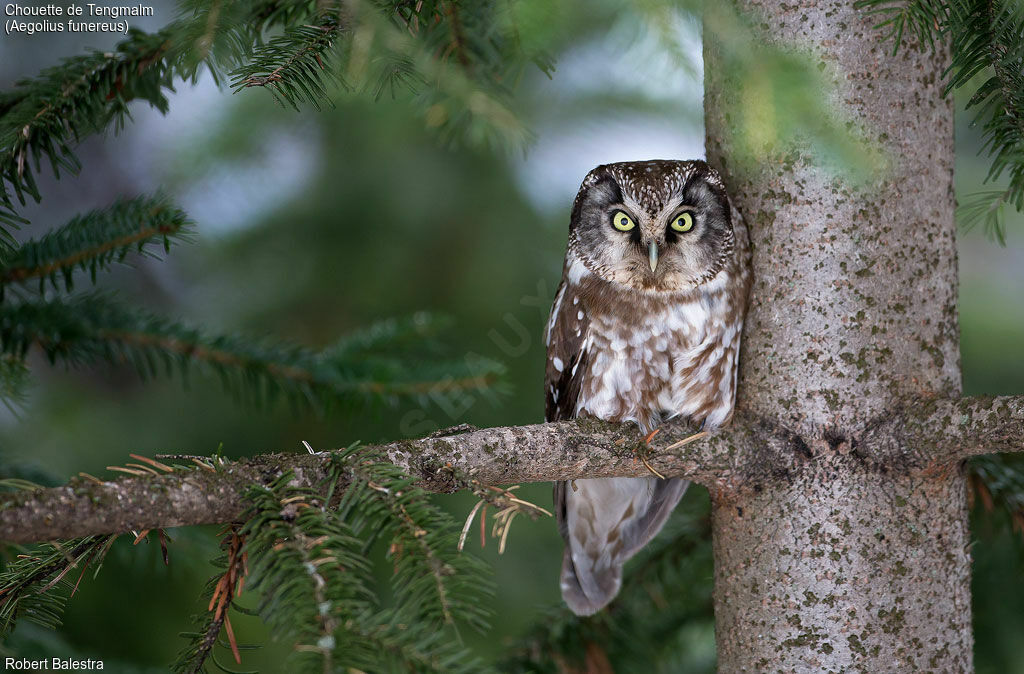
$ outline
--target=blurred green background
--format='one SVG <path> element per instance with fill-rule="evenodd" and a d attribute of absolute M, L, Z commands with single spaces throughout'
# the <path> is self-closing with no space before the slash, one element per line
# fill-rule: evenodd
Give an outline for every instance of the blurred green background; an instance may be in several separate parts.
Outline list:
<path fill-rule="evenodd" d="M 37 235 L 82 210 L 108 205 L 116 196 L 167 190 L 197 223 L 196 242 L 174 248 L 166 261 L 137 259 L 105 283 L 140 306 L 216 330 L 272 335 L 320 348 L 338 335 L 380 319 L 425 310 L 451 316 L 455 326 L 444 336 L 451 354 L 495 358 L 507 367 L 510 390 L 497 397 L 470 393 L 336 418 L 319 418 L 280 407 L 258 411 L 236 405 L 215 382 L 193 377 L 187 391 L 174 381 L 142 382 L 130 371 L 63 371 L 34 360 L 35 383 L 24 409 L 0 415 L 0 460 L 47 481 L 124 463 L 130 452 L 224 453 L 233 457 L 272 451 L 303 451 L 301 441 L 327 448 L 415 435 L 463 422 L 484 426 L 538 422 L 542 419 L 543 325 L 560 273 L 570 205 L 581 178 L 593 165 L 611 161 L 702 156 L 700 26 L 683 18 L 675 26 L 679 51 L 666 50 L 650 17 L 627 11 L 595 17 L 568 3 L 540 37 L 554 45 L 557 69 L 552 79 L 531 71 L 517 91 L 517 103 L 536 138 L 523 155 L 441 143 L 402 97 L 375 102 L 338 92 L 335 109 L 297 113 L 277 107 L 264 91 L 245 91 L 236 96 L 217 90 L 209 78 L 179 90 L 166 117 L 141 106 L 120 136 L 88 139 L 82 147 L 83 175 L 42 184 L 45 202 L 24 211 L 32 223 L 20 236 Z M 172 530 L 171 565 L 164 568 L 157 546 L 119 541 L 96 580 L 85 579 L 57 635 L 22 624 L 9 647 L 19 655 L 71 653 L 104 659 L 113 671 L 163 671 L 184 643 L 176 634 L 187 628 L 216 550 L 215 529 Z M 1024 393 L 1024 220 L 1014 213 L 1008 220 L 1008 245 L 1002 249 L 975 230 L 960 236 L 962 357 L 966 393 Z M 1024 672 L 1019 636 L 1024 632 L 1024 544 L 998 516 L 974 522 L 976 661 L 979 672 Z M 489 658 L 543 618 L 541 610 L 556 604 L 561 545 L 553 521 L 519 519 L 500 558 L 494 541 L 469 543 L 494 565 L 498 589 L 493 633 L 477 640 L 479 653 Z M 113 42 L 98 35 L 0 37 L 0 89 L 86 46 L 105 48 Z M 988 164 L 977 156 L 979 137 L 959 111 L 957 121 L 957 190 L 964 195 L 980 187 Z M 685 671 L 711 671 L 714 660 L 712 625 L 703 621 L 682 637 Z M 276 670 L 287 645 L 272 644 L 245 656 L 243 669 Z M 268 635 L 251 619 L 234 625 L 240 642 L 263 641 Z M 437 499 L 461 522 L 474 500 L 461 495 Z M 682 506 L 689 514 L 707 511 L 707 492 L 693 487 Z M 521 492 L 544 507 L 551 503 L 548 485 L 528 485 Z M 152 30 L 174 17 L 171 5 L 158 5 L 156 16 L 138 24 Z M 711 560 L 702 560 L 707 586 L 710 592 Z"/>

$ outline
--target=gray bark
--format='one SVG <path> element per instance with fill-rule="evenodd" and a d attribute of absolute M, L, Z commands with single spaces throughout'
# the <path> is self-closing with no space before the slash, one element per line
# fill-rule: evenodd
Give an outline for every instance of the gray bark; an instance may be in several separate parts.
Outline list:
<path fill-rule="evenodd" d="M 950 400 L 924 400 L 852 435 L 848 442 L 834 446 L 808 444 L 801 436 L 740 411 L 730 426 L 715 435 L 668 452 L 663 449 L 694 431 L 682 423 L 666 425 L 647 448 L 634 427 L 589 420 L 452 432 L 379 446 L 367 446 L 406 470 L 427 490 L 445 493 L 468 487 L 471 480 L 490 485 L 600 477 L 634 477 L 650 475 L 637 453 L 647 452 L 650 465 L 664 475 L 686 477 L 708 487 L 713 494 L 734 499 L 765 492 L 774 483 L 791 481 L 813 470 L 835 470 L 836 457 L 847 457 L 848 463 L 879 473 L 896 464 L 917 475 L 944 470 L 962 456 L 990 451 L 1020 451 L 1024 446 L 1024 396 Z M 264 454 L 239 461 L 206 460 L 214 470 L 202 469 L 188 461 L 163 461 L 178 466 L 172 473 L 155 468 L 152 474 L 96 481 L 82 476 L 61 487 L 0 495 L 0 541 L 23 543 L 168 527 L 238 521 L 245 509 L 244 493 L 250 484 L 268 485 L 290 469 L 298 486 L 327 490 L 326 454 Z M 861 446 L 874 448 L 870 455 L 860 454 Z"/>
<path fill-rule="evenodd" d="M 740 0 L 743 10 L 757 15 L 773 39 L 813 50 L 838 86 L 832 107 L 889 150 L 889 167 L 861 188 L 823 173 L 803 152 L 772 158 L 755 167 L 736 161 L 740 135 L 730 114 L 737 98 L 724 80 L 715 44 L 705 45 L 707 151 L 711 163 L 724 169 L 731 195 L 751 226 L 756 277 L 743 344 L 740 403 L 747 414 L 799 436 L 816 459 L 801 471 L 752 489 L 712 489 L 716 627 L 721 672 L 971 671 L 972 657 L 966 482 L 958 452 L 946 452 L 893 421 L 907 401 L 960 395 L 953 183 L 952 106 L 940 90 L 949 50 L 941 41 L 934 52 L 904 44 L 895 57 L 871 17 L 844 0 L 793 4 Z"/>

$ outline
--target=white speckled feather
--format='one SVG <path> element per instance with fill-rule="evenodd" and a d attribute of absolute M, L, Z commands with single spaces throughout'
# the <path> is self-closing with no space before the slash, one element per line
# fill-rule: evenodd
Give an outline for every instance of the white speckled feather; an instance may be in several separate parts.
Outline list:
<path fill-rule="evenodd" d="M 667 418 L 681 416 L 701 421 L 708 430 L 725 424 L 732 415 L 744 307 L 749 284 L 747 232 L 725 195 L 720 178 L 702 162 L 639 162 L 598 167 L 585 180 L 577 197 L 563 276 L 547 327 L 546 419 L 553 420 L 590 416 L 613 421 L 634 421 L 645 434 Z M 582 480 L 555 484 L 555 504 L 561 532 L 566 543 L 560 588 L 567 603 L 579 615 L 599 610 L 619 592 L 622 565 L 657 533 L 689 484 L 679 479 L 662 480 L 653 477 Z M 645 271 L 647 239 L 635 238 L 635 251 L 601 221 L 587 221 L 606 212 L 591 207 L 588 200 L 616 200 L 633 213 L 644 237 L 651 237 L 670 254 L 660 274 Z M 678 208 L 689 208 L 688 201 L 696 201 L 726 224 L 709 221 L 703 225 L 709 233 L 717 225 L 718 246 L 706 250 L 685 248 L 701 244 L 696 238 L 674 245 L 662 233 Z"/>

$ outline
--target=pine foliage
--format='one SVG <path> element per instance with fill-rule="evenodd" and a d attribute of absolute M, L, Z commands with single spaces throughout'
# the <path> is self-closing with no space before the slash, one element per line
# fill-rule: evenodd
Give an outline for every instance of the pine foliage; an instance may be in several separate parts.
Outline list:
<path fill-rule="evenodd" d="M 74 146 L 88 135 L 124 125 L 131 101 L 142 100 L 164 113 L 177 80 L 194 81 L 203 69 L 238 90 L 263 86 L 285 105 L 324 105 L 343 83 L 342 71 L 357 75 L 358 93 L 378 95 L 386 88 L 371 78 L 396 82 L 393 69 L 378 64 L 402 62 L 413 97 L 442 82 L 447 95 L 476 96 L 474 119 L 488 119 L 503 108 L 471 84 L 477 78 L 506 93 L 493 78 L 496 66 L 504 73 L 513 42 L 499 46 L 495 32 L 461 34 L 455 8 L 431 4 L 347 3 L 268 0 L 185 1 L 179 18 L 157 33 L 134 31 L 112 51 L 72 57 L 0 94 L 0 393 L 8 405 L 24 393 L 30 351 L 40 350 L 51 364 L 73 367 L 128 364 L 144 378 L 214 376 L 239 400 L 261 404 L 280 399 L 321 411 L 410 397 L 426 403 L 435 392 L 492 389 L 501 366 L 483 359 L 457 362 L 444 358 L 435 338 L 445 323 L 425 314 L 385 321 L 341 339 L 320 351 L 269 339 L 214 334 L 121 302 L 107 291 L 78 292 L 80 283 L 100 284 L 100 271 L 191 239 L 196 230 L 186 215 L 163 196 L 129 198 L 79 216 L 39 238 L 20 242 L 11 233 L 23 222 L 17 206 L 42 198 L 37 178 L 47 165 L 57 177 L 81 169 Z M 224 569 L 206 589 L 211 605 L 178 661 L 178 671 L 200 671 L 216 661 L 224 633 L 234 656 L 239 654 L 229 621 L 251 567 L 261 615 L 284 637 L 297 642 L 296 666 L 383 668 L 419 671 L 481 671 L 460 641 L 458 628 L 485 629 L 487 581 L 480 563 L 456 551 L 456 528 L 401 471 L 361 452 L 336 457 L 333 483 L 349 488 L 331 504 L 290 486 L 285 475 L 270 489 L 253 488 L 248 523 L 225 537 Z M 21 555 L 0 574 L 0 639 L 6 638 L 21 617 L 56 628 L 67 597 L 66 573 L 102 559 L 113 537 L 94 537 L 39 547 Z M 373 42 L 367 73 L 353 68 L 350 38 L 362 25 L 386 37 Z M 376 588 L 370 559 L 382 545 L 394 573 L 386 595 Z M 32 486 L 12 478 L 5 486 Z"/>
<path fill-rule="evenodd" d="M 485 603 L 492 593 L 485 568 L 477 559 L 456 551 L 457 530 L 453 522 L 429 502 L 428 496 L 397 468 L 366 452 L 354 448 L 332 455 L 331 485 L 345 485 L 336 508 L 333 489 L 324 500 L 316 492 L 291 486 L 292 474 L 285 474 L 268 488 L 254 487 L 249 492 L 251 507 L 240 534 L 246 541 L 250 578 L 247 588 L 258 597 L 257 611 L 279 637 L 295 643 L 294 671 L 405 671 L 478 672 L 484 669 L 459 642 L 458 624 L 484 631 L 488 614 Z M 391 602 L 385 602 L 376 586 L 368 560 L 374 547 L 383 547 L 392 570 L 389 586 Z"/>
<path fill-rule="evenodd" d="M 251 62 L 233 71 L 232 87 L 236 90 L 252 87 L 267 87 L 279 103 L 288 104 L 297 110 L 299 103 L 307 102 L 319 110 L 322 101 L 329 100 L 330 93 L 329 85 L 338 79 L 331 49 L 341 29 L 337 15 L 325 14 L 318 17 L 312 25 L 305 25 L 287 29 L 284 33 L 257 47 L 253 53 Z"/>
<path fill-rule="evenodd" d="M 62 542 L 44 544 L 33 548 L 18 548 L 17 558 L 0 572 L 0 643 L 7 638 L 22 618 L 48 629 L 55 629 L 60 626 L 66 602 L 89 566 L 95 565 L 97 570 L 117 535 L 109 536 L 94 536 Z"/>
<path fill-rule="evenodd" d="M 514 88 L 532 67 L 550 75 L 552 60 L 520 23 L 517 2 L 441 0 L 183 0 L 178 19 L 153 34 L 134 30 L 114 50 L 71 57 L 0 94 L 0 396 L 9 404 L 24 393 L 31 350 L 64 367 L 128 364 L 144 378 L 212 376 L 240 400 L 262 404 L 280 399 L 321 411 L 405 398 L 428 400 L 435 391 L 491 389 L 502 368 L 490 361 L 452 362 L 443 358 L 433 339 L 444 323 L 425 315 L 387 321 L 350 335 L 319 351 L 277 340 L 217 334 L 125 304 L 106 292 L 75 293 L 84 275 L 93 286 L 114 265 L 191 238 L 196 230 L 186 215 L 163 196 L 129 198 L 79 216 L 38 239 L 19 242 L 12 231 L 25 222 L 18 208 L 43 197 L 37 179 L 47 166 L 57 177 L 81 169 L 74 147 L 88 135 L 123 126 L 136 100 L 166 112 L 172 87 L 207 72 L 237 93 L 266 88 L 282 106 L 322 108 L 338 96 L 401 97 L 442 140 L 521 149 L 530 137 L 515 108 Z M 227 649 L 239 659 L 229 617 L 250 602 L 278 638 L 294 643 L 293 671 L 484 671 L 461 641 L 460 629 L 486 630 L 491 589 L 481 562 L 458 551 L 459 529 L 402 471 L 378 456 L 354 448 L 330 456 L 332 472 L 323 492 L 297 488 L 287 472 L 268 487 L 252 486 L 245 522 L 225 532 L 217 572 L 203 592 L 206 607 L 175 668 L 180 672 L 207 671 Z M 710 625 L 710 548 L 706 512 L 681 518 L 630 564 L 622 592 L 607 611 L 586 620 L 554 608 L 502 666 L 502 671 L 680 671 L 678 637 L 685 625 Z M 948 33 L 954 46 L 947 90 L 966 86 L 992 162 L 989 180 L 1008 179 L 1008 187 L 966 202 L 961 213 L 968 222 L 981 222 L 1001 240 L 1003 206 L 1024 206 L 1024 10 L 1013 0 L 940 2 L 933 0 L 860 0 L 897 48 L 908 35 L 927 46 Z M 678 8 L 705 15 L 705 39 L 719 52 L 724 78 L 744 102 L 736 109 L 746 133 L 738 151 L 756 160 L 773 149 L 813 144 L 849 164 L 865 159 L 843 122 L 826 113 L 825 78 L 811 61 L 769 41 L 728 3 L 692 2 L 645 5 L 651 16 L 669 16 Z M 115 537 L 92 537 L 23 550 L 0 574 L 0 640 L 23 618 L 55 629 L 77 571 L 101 561 Z M 976 495 L 988 505 L 1001 504 L 1021 523 L 1024 485 L 1015 464 L 987 457 L 972 463 Z M 383 585 L 374 574 L 378 556 L 390 571 Z M 480 484 L 459 477 L 456 482 L 486 492 Z M 32 487 L 11 479 L 4 486 Z"/>
<path fill-rule="evenodd" d="M 419 397 L 426 401 L 433 390 L 463 390 L 486 389 L 493 383 L 498 365 L 485 362 L 469 364 L 452 361 L 427 361 L 421 365 L 367 349 L 351 349 L 343 339 L 337 347 L 319 353 L 293 344 L 231 335 L 209 335 L 200 330 L 119 303 L 107 293 L 91 293 L 67 299 L 31 300 L 15 304 L 0 304 L 0 353 L 22 363 L 32 347 L 38 347 L 52 364 L 79 367 L 103 363 L 114 365 L 129 364 L 144 379 L 178 375 L 187 385 L 193 372 L 215 376 L 226 390 L 244 402 L 261 406 L 283 399 L 299 407 L 307 406 L 321 413 L 333 407 L 393 400 L 400 397 Z M 411 322 L 404 328 L 415 335 L 416 323 Z"/>
<path fill-rule="evenodd" d="M 121 199 L 108 208 L 96 210 L 77 216 L 65 225 L 50 232 L 39 239 L 25 242 L 0 266 L 0 295 L 7 285 L 38 280 L 40 294 L 44 291 L 46 281 L 50 281 L 54 289 L 72 291 L 75 268 L 87 271 L 94 285 L 99 271 L 109 269 L 114 262 L 123 263 L 131 252 L 144 253 L 147 245 L 157 243 L 168 253 L 173 239 L 188 240 L 192 225 L 182 211 L 174 207 L 164 197 L 143 197 L 134 199 Z"/>
<path fill-rule="evenodd" d="M 985 181 L 998 181 L 1005 176 L 1008 185 L 1002 195 L 981 194 L 966 203 L 961 211 L 967 227 L 982 222 L 986 231 L 1005 245 L 1005 230 L 1001 216 L 1003 204 L 1011 204 L 1019 213 L 1024 206 L 1024 84 L 1024 6 L 1015 0 L 952 3 L 949 21 L 954 56 L 947 90 L 968 86 L 974 89 L 966 107 L 974 112 L 973 125 L 982 127 L 983 149 L 993 160 Z M 975 86 L 975 77 L 983 72 L 986 76 L 980 86 Z M 988 202 L 984 211 L 980 211 L 976 201 Z"/>
<path fill-rule="evenodd" d="M 345 69 L 357 80 L 356 90 L 377 96 L 400 87 L 422 97 L 421 108 L 428 113 L 428 125 L 439 128 L 452 140 L 461 135 L 480 141 L 495 138 L 516 146 L 526 138 L 525 130 L 509 108 L 508 85 L 529 61 L 546 65 L 541 55 L 530 57 L 520 51 L 513 30 L 503 30 L 497 7 L 487 3 L 464 15 L 454 2 L 355 2 L 343 11 L 339 3 L 290 2 L 279 0 L 228 0 L 216 3 L 187 0 L 180 18 L 154 34 L 135 30 L 111 52 L 96 52 L 68 59 L 32 78 L 19 81 L 12 91 L 0 93 L 0 256 L 11 251 L 16 243 L 10 231 L 25 221 L 17 214 L 17 202 L 23 205 L 27 197 L 41 199 L 36 178 L 45 160 L 56 175 L 81 169 L 73 147 L 89 134 L 123 126 L 132 100 L 141 100 L 166 113 L 168 94 L 177 79 L 194 81 L 204 67 L 219 81 L 230 79 L 235 90 L 252 87 L 268 88 L 278 101 L 294 106 L 307 101 L 317 107 L 326 102 Z M 369 36 L 368 51 L 350 43 L 362 26 Z M 347 45 L 337 38 L 350 36 Z"/>
<path fill-rule="evenodd" d="M 0 94 L 0 246 L 0 260 L 13 250 L 15 242 L 9 230 L 25 221 L 16 213 L 14 199 L 24 204 L 27 198 L 42 199 L 35 178 L 45 160 L 56 176 L 62 170 L 74 174 L 81 168 L 72 146 L 86 136 L 102 130 L 112 124 L 118 129 L 129 114 L 128 103 L 136 99 L 144 100 L 162 112 L 168 109 L 166 94 L 172 87 L 173 73 L 166 59 L 169 35 L 165 32 L 150 34 L 133 29 L 128 39 L 119 44 L 114 52 L 96 52 L 64 60 L 61 64 L 44 70 L 36 77 L 18 82 L 14 90 Z"/>
<path fill-rule="evenodd" d="M 1024 460 L 1018 455 L 991 455 L 974 458 L 968 464 L 969 468 L 972 499 L 975 506 L 981 506 L 985 512 L 1008 518 L 1012 526 L 1020 535 L 1024 536 Z"/>

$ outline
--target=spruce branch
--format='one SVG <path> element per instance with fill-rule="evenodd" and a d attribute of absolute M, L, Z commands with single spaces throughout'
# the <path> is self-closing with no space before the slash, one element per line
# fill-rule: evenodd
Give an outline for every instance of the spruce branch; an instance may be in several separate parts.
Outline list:
<path fill-rule="evenodd" d="M 6 639 L 14 629 L 19 619 L 24 618 L 48 629 L 54 629 L 59 626 L 68 594 L 73 594 L 77 586 L 77 581 L 73 587 L 67 577 L 72 570 L 81 567 L 80 579 L 90 564 L 100 565 L 111 545 L 118 535 L 97 535 L 60 542 L 42 544 L 35 549 L 25 551 L 18 555 L 17 559 L 0 573 L 0 640 Z"/>
<path fill-rule="evenodd" d="M 252 505 L 243 518 L 247 521 L 241 533 L 248 538 L 247 548 L 252 570 L 250 589 L 259 596 L 258 612 L 279 637 L 295 643 L 296 658 L 307 659 L 312 656 L 321 658 L 323 671 L 332 671 L 337 645 L 335 634 L 341 616 L 363 613 L 368 610 L 373 595 L 369 587 L 369 567 L 361 552 L 361 546 L 345 525 L 328 513 L 318 495 L 309 488 L 290 486 L 295 475 L 286 473 L 268 487 L 253 487 L 247 497 Z"/>
<path fill-rule="evenodd" d="M 344 480 L 333 486 L 325 482 L 334 469 L 330 453 L 269 454 L 231 462 L 219 457 L 188 459 L 188 466 L 175 466 L 174 472 L 157 475 L 144 471 L 122 474 L 112 479 L 75 478 L 65 486 L 14 494 L 0 494 L 0 540 L 16 543 L 77 537 L 86 533 L 109 533 L 188 525 L 239 522 L 247 505 L 244 497 L 250 485 L 269 485 L 287 470 L 295 474 L 294 485 L 318 489 L 325 500 L 329 485 L 338 494 L 348 486 Z M 482 484 L 503 484 L 586 477 L 647 476 L 647 469 L 633 457 L 644 442 L 634 426 L 584 420 L 569 422 L 489 429 L 365 447 L 366 451 L 375 451 L 416 479 L 418 488 L 446 493 L 475 486 L 458 480 L 458 471 L 468 472 Z M 666 474 L 695 474 L 697 466 L 727 468 L 731 454 L 727 445 L 740 439 L 736 436 L 717 436 L 702 443 L 691 443 L 681 455 L 656 457 L 651 460 Z M 664 442 L 686 436 L 690 429 L 682 423 L 663 431 Z"/>
<path fill-rule="evenodd" d="M 983 149 L 993 160 L 985 182 L 996 181 L 1006 174 L 1008 184 L 1002 202 L 1012 203 L 1019 213 L 1024 207 L 1024 67 L 1022 43 L 1024 39 L 1024 6 L 1013 0 L 990 1 L 954 4 L 954 26 L 965 25 L 969 30 L 953 30 L 954 54 L 953 67 L 959 71 L 950 80 L 946 91 L 963 86 L 987 65 L 991 67 L 992 74 L 973 94 L 967 104 L 967 109 L 975 109 L 973 124 L 983 126 Z M 986 227 L 1001 243 L 1005 243 L 1005 224 L 1001 217 L 1001 208 L 986 212 Z M 978 221 L 968 219 L 965 226 L 971 226 Z"/>
<path fill-rule="evenodd" d="M 458 532 L 448 516 L 431 504 L 402 469 L 388 462 L 382 452 L 352 450 L 348 453 L 332 455 L 339 477 L 344 476 L 348 483 L 339 507 L 340 516 L 347 518 L 357 533 L 364 532 L 370 542 L 380 539 L 388 543 L 388 554 L 394 566 L 393 588 L 400 606 L 424 606 L 419 618 L 453 626 L 458 618 L 481 632 L 486 629 L 489 614 L 485 601 L 492 593 L 491 588 L 479 582 L 484 576 L 483 569 L 474 557 L 457 553 Z"/>
<path fill-rule="evenodd" d="M 1006 244 L 1004 221 L 1006 201 L 1013 196 L 1011 188 L 1002 190 L 990 190 L 974 192 L 961 201 L 957 208 L 957 219 L 964 231 L 968 231 L 981 224 L 986 235 L 1003 246 Z"/>
<path fill-rule="evenodd" d="M 81 168 L 73 148 L 86 136 L 112 126 L 118 131 L 129 114 L 129 102 L 142 99 L 165 114 L 168 108 L 167 96 L 176 78 L 194 81 L 204 64 L 219 81 L 222 68 L 233 69 L 241 64 L 263 38 L 264 32 L 312 17 L 316 3 L 281 0 L 218 0 L 214 2 L 185 2 L 185 15 L 162 30 L 149 34 L 135 29 L 110 52 L 94 52 L 66 59 L 33 78 L 18 81 L 12 91 L 0 92 L 0 254 L 11 252 L 14 242 L 9 230 L 25 222 L 16 212 L 15 198 L 24 206 L 27 197 L 41 199 L 35 177 L 45 159 L 59 178 L 61 169 L 74 174 Z"/>
<path fill-rule="evenodd" d="M 128 103 L 139 98 L 165 113 L 168 105 L 166 95 L 172 88 L 173 72 L 164 58 L 170 46 L 168 31 L 149 34 L 133 29 L 128 39 L 121 42 L 113 52 L 96 52 L 64 60 L 60 65 L 44 70 L 36 77 L 18 82 L 15 90 L 4 96 L 0 118 L 0 232 L 9 250 L 11 242 L 6 226 L 17 225 L 21 220 L 14 211 L 13 196 L 23 205 L 28 195 L 38 201 L 41 197 L 34 177 L 44 159 L 50 164 L 55 175 L 62 169 L 75 174 L 80 167 L 71 147 L 85 136 L 103 129 L 110 124 L 120 128 L 128 114 Z"/>
<path fill-rule="evenodd" d="M 184 632 L 179 635 L 189 639 L 189 643 L 181 652 L 173 667 L 173 671 L 183 674 L 196 674 L 207 671 L 206 662 L 212 656 L 222 631 L 227 628 L 229 643 L 237 665 L 241 660 L 238 646 L 231 628 L 228 614 L 234 605 L 234 600 L 241 594 L 248 571 L 247 556 L 244 550 L 245 538 L 239 534 L 238 526 L 230 526 L 223 533 L 221 540 L 222 554 L 214 561 L 214 565 L 223 570 L 208 581 L 201 597 L 208 602 L 206 615 L 196 618 L 202 629 L 197 632 Z"/>
<path fill-rule="evenodd" d="M 25 222 L 16 212 L 15 199 L 23 205 L 27 197 L 41 199 L 35 178 L 44 159 L 59 178 L 61 169 L 75 174 L 80 167 L 72 147 L 86 136 L 113 125 L 116 131 L 124 124 L 132 100 L 144 100 L 164 113 L 176 78 L 194 82 L 202 67 L 207 67 L 219 84 L 230 71 L 234 90 L 256 86 L 269 87 L 277 100 L 293 105 L 306 100 L 317 106 L 327 98 L 332 80 L 340 82 L 341 67 L 333 65 L 338 39 L 345 35 L 337 6 L 313 0 L 188 0 L 179 19 L 152 35 L 135 30 L 111 52 L 94 52 L 66 60 L 0 94 L 0 254 L 9 253 L 14 243 L 10 230 Z M 505 24 L 494 17 L 495 8 L 488 5 L 458 14 L 458 77 L 449 71 L 444 45 L 451 45 L 453 3 L 422 9 L 425 19 L 416 31 L 396 36 L 407 2 L 360 5 L 359 17 L 372 30 L 388 34 L 365 55 L 369 62 L 386 64 L 366 90 L 379 92 L 399 79 L 428 91 L 417 103 L 430 114 L 431 126 L 473 137 L 490 131 L 518 143 L 526 133 L 507 105 L 507 82 L 515 81 L 526 63 L 545 61 L 522 53 L 514 32 L 495 28 Z M 464 112 L 442 111 L 445 101 L 457 102 Z"/>
<path fill-rule="evenodd" d="M 360 669 L 382 668 L 386 662 L 401 670 L 472 672 L 479 666 L 464 649 L 455 645 L 437 619 L 437 611 L 472 620 L 479 612 L 473 607 L 455 603 L 450 597 L 409 592 L 418 577 L 435 575 L 439 567 L 444 569 L 446 587 L 462 585 L 479 590 L 484 569 L 466 562 L 467 558 L 453 550 L 433 549 L 433 537 L 451 535 L 452 523 L 441 516 L 406 476 L 390 467 L 376 464 L 377 457 L 352 448 L 329 456 L 326 494 L 296 484 L 295 473 L 285 473 L 268 487 L 252 487 L 247 495 L 252 504 L 243 527 L 252 566 L 251 590 L 260 595 L 259 612 L 280 636 L 296 642 L 296 658 L 325 671 L 349 667 Z M 391 584 L 396 593 L 397 607 L 381 608 L 365 557 L 376 540 L 389 543 L 395 571 Z M 335 485 L 344 480 L 350 480 L 337 510 L 330 507 Z M 438 600 L 446 603 L 440 608 L 433 606 Z"/>
<path fill-rule="evenodd" d="M 147 244 L 160 243 L 167 252 L 173 239 L 188 240 L 192 224 L 182 211 L 172 206 L 165 197 L 158 196 L 119 200 L 107 209 L 98 209 L 75 217 L 64 226 L 49 233 L 37 240 L 31 240 L 21 245 L 0 268 L 0 291 L 5 285 L 39 279 L 41 292 L 46 279 L 57 289 L 60 278 L 66 291 L 73 290 L 73 272 L 77 268 L 87 271 L 94 284 L 98 272 L 108 268 L 115 262 L 122 262 L 130 252 L 144 253 Z"/>
<path fill-rule="evenodd" d="M 342 81 L 337 77 L 331 50 L 342 28 L 336 13 L 327 13 L 319 16 L 312 24 L 291 28 L 254 50 L 250 63 L 232 72 L 232 87 L 236 93 L 244 88 L 264 87 L 269 89 L 278 103 L 287 103 L 297 110 L 299 102 L 306 101 L 319 110 L 323 102 L 330 102 L 328 89 L 325 85 L 333 80 Z"/>
<path fill-rule="evenodd" d="M 874 26 L 876 30 L 885 30 L 883 39 L 893 41 L 893 56 L 897 53 L 903 42 L 904 35 L 909 32 L 920 46 L 933 47 L 938 32 L 948 21 L 949 9 L 946 3 L 939 0 L 857 0 L 855 7 L 866 10 L 868 14 L 877 15 L 880 21 Z"/>
<path fill-rule="evenodd" d="M 218 377 L 226 391 L 258 406 L 283 398 L 296 405 L 310 407 L 321 412 L 333 406 L 389 401 L 404 397 L 424 397 L 455 391 L 487 390 L 496 382 L 499 371 L 497 364 L 481 361 L 470 364 L 441 361 L 414 367 L 394 359 L 363 352 L 358 358 L 346 358 L 344 349 L 317 353 L 295 345 L 265 341 L 261 342 L 229 335 L 212 336 L 169 320 L 123 307 L 104 294 L 91 294 L 71 299 L 40 300 L 0 306 L 0 353 L 22 360 L 32 347 L 40 348 L 52 365 L 59 362 L 70 367 L 102 363 L 131 365 L 143 378 L 177 374 L 186 382 L 193 370 Z"/>
<path fill-rule="evenodd" d="M 317 3 L 313 0 L 184 0 L 179 4 L 183 15 L 173 26 L 175 36 L 173 58 L 183 78 L 193 80 L 204 66 L 220 86 L 226 78 L 226 74 L 244 63 L 256 45 L 260 45 L 268 32 L 307 22 L 315 15 Z"/>
<path fill-rule="evenodd" d="M 938 465 L 980 455 L 1024 452 L 1024 396 L 974 396 L 957 399 L 929 399 L 904 409 L 902 413 L 869 428 L 864 434 L 869 440 L 873 434 L 893 431 L 897 438 L 905 439 L 909 446 L 929 447 Z"/>
<path fill-rule="evenodd" d="M 19 543 L 188 525 L 237 522 L 246 508 L 245 494 L 250 484 L 268 485 L 285 471 L 294 471 L 296 484 L 326 494 L 333 460 L 329 453 L 268 454 L 232 462 L 217 457 L 157 475 L 143 470 L 111 480 L 74 479 L 66 486 L 0 495 L 0 540 Z M 446 493 L 477 486 L 458 477 L 467 474 L 482 485 L 494 485 L 605 477 L 642 477 L 650 475 L 637 453 L 649 449 L 634 425 L 582 420 L 457 432 L 367 447 L 411 476 L 422 490 Z M 872 447 L 872 461 L 910 471 L 946 470 L 965 458 L 986 453 L 1024 451 L 1024 396 L 952 399 L 932 399 L 911 404 L 862 430 L 851 442 Z M 810 450 L 808 443 L 788 429 L 774 427 L 740 409 L 729 426 L 669 453 L 659 450 L 693 434 L 694 427 L 680 421 L 667 422 L 648 461 L 662 474 L 687 478 L 711 488 L 754 489 L 766 480 L 815 469 L 823 458 Z M 346 488 L 345 479 L 329 485 L 337 494 Z M 866 459 L 853 453 L 862 468 Z"/>

